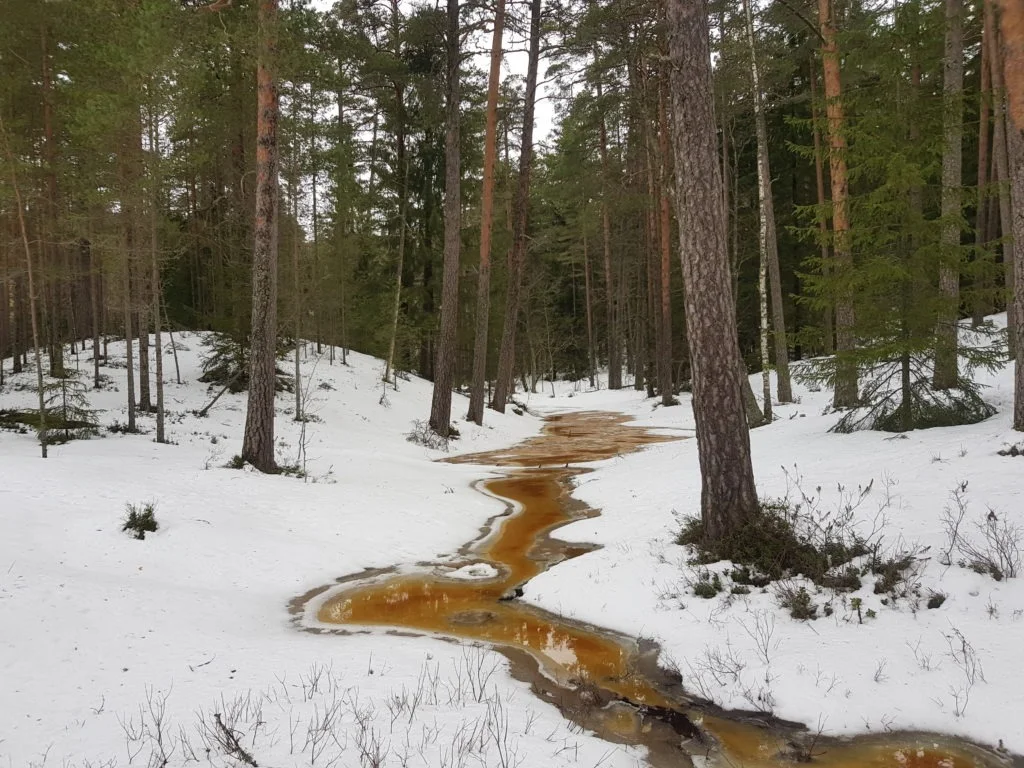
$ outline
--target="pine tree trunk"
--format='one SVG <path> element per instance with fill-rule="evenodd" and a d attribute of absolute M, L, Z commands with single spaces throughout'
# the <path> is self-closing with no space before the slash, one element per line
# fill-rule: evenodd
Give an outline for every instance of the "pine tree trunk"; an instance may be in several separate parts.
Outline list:
<path fill-rule="evenodd" d="M 123 276 L 123 317 L 126 352 L 126 374 L 128 409 L 127 415 L 128 419 L 127 430 L 132 433 L 137 432 L 136 417 L 134 354 L 133 342 L 134 334 L 132 318 L 132 302 L 131 269 L 132 255 L 136 246 L 133 228 L 132 216 L 125 210 L 124 219 L 125 236 L 124 240 L 125 244 Z"/>
<path fill-rule="evenodd" d="M 817 201 L 819 209 L 823 209 L 826 203 L 821 141 L 816 92 L 816 75 L 813 56 L 810 61 L 810 94 L 812 105 L 812 124 L 815 166 Z M 824 214 L 818 217 L 822 272 L 826 275 L 830 272 L 829 265 L 828 227 Z M 834 350 L 834 302 L 830 302 L 824 313 L 824 332 L 825 340 L 823 352 L 830 355 Z"/>
<path fill-rule="evenodd" d="M 818 0 L 826 105 L 833 214 L 834 255 L 833 264 L 841 280 L 852 270 L 853 262 L 850 239 L 848 211 L 848 174 L 845 154 L 847 146 L 844 130 L 844 115 L 839 54 L 831 0 Z M 858 403 L 858 374 L 856 364 L 848 358 L 854 347 L 855 314 L 851 296 L 842 293 L 835 297 L 836 315 L 836 350 L 838 358 L 833 404 L 837 408 L 852 408 Z"/>
<path fill-rule="evenodd" d="M 618 319 L 615 308 L 615 283 L 613 279 L 611 252 L 611 229 L 609 195 L 610 182 L 607 143 L 607 131 L 603 113 L 600 120 L 600 158 L 602 170 L 602 197 L 601 204 L 603 252 L 606 298 L 606 328 L 608 355 L 608 389 L 621 389 L 622 383 L 621 344 Z M 598 99 L 602 96 L 600 82 L 598 88 Z"/>
<path fill-rule="evenodd" d="M 451 426 L 451 407 L 457 349 L 459 294 L 459 270 L 461 246 L 461 172 L 460 133 L 461 98 L 460 77 L 461 56 L 459 0 L 447 0 L 446 62 L 447 66 L 444 224 L 444 245 L 441 310 L 436 352 L 430 423 L 431 428 L 442 437 L 448 437 Z"/>
<path fill-rule="evenodd" d="M 258 7 L 259 51 L 257 70 L 257 100 L 256 195 L 254 225 L 254 242 L 252 276 L 252 314 L 250 344 L 250 376 L 245 429 L 241 458 L 262 472 L 273 472 L 277 469 L 274 454 L 274 434 L 277 322 L 278 176 L 277 126 L 279 113 L 277 84 L 274 71 L 276 47 L 274 39 L 279 0 L 261 0 Z"/>
<path fill-rule="evenodd" d="M 57 174 L 56 170 L 57 146 L 54 131 L 54 87 L 49 48 L 49 31 L 45 23 L 41 27 L 43 147 L 43 159 L 45 178 L 44 228 L 42 233 L 41 262 L 36 271 L 36 281 L 43 298 L 45 323 L 44 328 L 49 355 L 50 376 L 61 378 L 65 377 L 63 339 L 60 324 L 60 308 L 56 299 L 56 283 L 58 273 L 57 192 Z M 30 287 L 30 303 L 37 300 Z"/>
<path fill-rule="evenodd" d="M 939 288 L 943 301 L 936 327 L 935 365 L 933 383 L 936 389 L 949 389 L 957 386 L 959 379 L 957 334 L 959 313 L 960 244 L 962 205 L 963 67 L 962 0 L 945 0 L 946 25 L 943 91 L 943 145 L 941 214 L 943 219 L 940 246 Z"/>
<path fill-rule="evenodd" d="M 303 418 L 302 407 L 301 348 L 302 325 L 301 320 L 302 309 L 300 271 L 300 246 L 301 228 L 299 224 L 299 212 L 297 188 L 298 164 L 298 132 L 296 127 L 292 139 L 292 146 L 290 154 L 289 193 L 292 206 L 292 222 L 293 226 L 292 247 L 293 296 L 294 370 L 294 421 L 300 422 Z M 293 97 L 291 115 L 293 127 L 297 125 L 295 112 L 297 99 Z"/>
<path fill-rule="evenodd" d="M 4 141 L 4 149 L 10 171 L 11 182 L 17 210 L 17 217 L 24 254 L 29 298 L 29 310 L 35 359 L 39 422 L 38 438 L 40 443 L 41 457 L 46 460 L 48 452 L 47 416 L 44 389 L 44 382 L 37 316 L 36 287 L 35 274 L 27 227 L 24 216 L 25 209 L 17 177 L 15 158 L 11 150 L 5 124 L 0 115 L 0 134 Z"/>
<path fill-rule="evenodd" d="M 1024 365 L 1020 351 L 1024 348 L 1024 256 L 1024 248 L 1016 247 L 1014 251 L 1016 259 L 1013 269 L 1014 282 L 1009 286 L 1012 292 L 1010 300 L 1013 311 L 1013 324 L 1008 327 L 1008 332 L 1018 353 L 1015 364 L 1014 416 L 1013 425 L 1015 430 L 1024 431 Z M 1012 224 L 1012 232 L 1015 243 L 1024 243 L 1024 134 L 1013 122 L 1012 118 L 1007 120 L 1011 173 L 1011 190 L 1013 215 Z"/>
<path fill-rule="evenodd" d="M 139 345 L 138 365 L 139 369 L 139 400 L 138 407 L 141 412 L 148 413 L 153 410 L 150 393 L 149 338 L 149 321 L 150 310 L 146 305 L 146 298 L 149 294 L 148 280 L 141 274 L 144 268 L 141 259 L 141 242 L 138 263 L 136 267 L 137 286 L 135 295 L 140 307 L 134 318 L 137 325 Z"/>
<path fill-rule="evenodd" d="M 527 229 L 529 214 L 529 199 L 533 152 L 534 110 L 535 106 L 540 48 L 541 0 L 531 0 L 530 38 L 526 84 L 524 99 L 524 110 L 518 182 L 514 204 L 512 234 L 513 238 L 508 260 L 508 287 L 504 323 L 497 374 L 491 407 L 502 414 L 513 385 L 513 369 L 515 358 L 516 331 L 519 315 L 520 296 L 527 251 Z"/>
<path fill-rule="evenodd" d="M 778 400 L 786 404 L 793 401 L 789 363 L 788 344 L 785 321 L 770 169 L 767 132 L 753 24 L 749 0 L 744 0 L 751 73 L 756 134 L 757 154 L 759 212 L 759 245 L 767 274 L 771 297 L 771 320 L 777 375 Z M 771 398 L 765 400 L 766 419 L 770 421 Z M 762 345 L 767 348 L 767 334 Z"/>
<path fill-rule="evenodd" d="M 99 298 L 100 286 L 100 265 L 96 250 L 89 245 L 89 277 L 93 347 L 93 363 L 94 389 L 101 389 L 100 364 L 101 355 L 100 346 L 100 302 Z"/>
<path fill-rule="evenodd" d="M 497 0 L 495 12 L 488 85 L 481 212 L 480 257 L 477 287 L 476 321 L 469 410 L 467 418 L 479 425 L 483 423 L 489 320 L 491 256 L 491 242 L 493 218 L 497 129 L 497 107 L 505 14 L 505 0 Z"/>
<path fill-rule="evenodd" d="M 722 181 L 718 164 L 708 33 L 706 0 L 667 0 L 668 38 L 674 120 L 674 147 L 677 176 L 677 202 L 685 296 L 685 309 L 693 375 L 693 402 L 702 479 L 701 504 L 705 543 L 713 547 L 721 544 L 760 513 L 751 462 L 749 434 L 744 416 L 742 376 L 726 243 L 726 218 L 721 191 Z"/>
<path fill-rule="evenodd" d="M 158 211 L 159 189 L 155 183 L 150 202 L 150 279 L 152 318 L 154 333 L 154 355 L 156 403 L 156 443 L 165 443 L 165 419 L 163 373 L 163 354 L 161 324 L 161 289 L 159 255 Z M 156 149 L 154 162 L 159 162 L 159 126 L 151 126 L 150 141 Z"/>
<path fill-rule="evenodd" d="M 592 390 L 596 385 L 595 375 L 596 371 L 596 363 L 593 333 L 591 273 L 589 261 L 588 242 L 585 228 L 582 233 L 583 258 L 585 293 L 585 303 L 588 351 L 588 369 L 589 385 Z"/>
<path fill-rule="evenodd" d="M 975 229 L 975 251 L 976 273 L 973 281 L 972 326 L 976 328 L 983 322 L 985 316 L 992 311 L 990 297 L 991 293 L 990 256 L 988 241 L 990 195 L 988 190 L 990 115 L 992 98 L 990 54 L 992 31 L 988 14 L 983 24 L 981 46 L 978 145 L 977 198 Z"/>
<path fill-rule="evenodd" d="M 25 315 L 22 280 L 16 276 L 12 282 L 13 306 L 13 312 L 11 318 L 12 357 L 12 374 L 23 373 L 23 351 L 25 347 L 24 338 L 25 333 L 24 326 L 24 319 Z"/>
<path fill-rule="evenodd" d="M 659 319 L 661 331 L 659 336 L 658 363 L 659 386 L 663 406 L 670 406 L 675 402 L 672 383 L 672 326 L 671 303 L 671 218 L 669 192 L 672 182 L 669 127 L 667 114 L 664 82 L 659 79 L 658 96 L 658 136 L 660 160 L 659 229 L 660 255 L 659 274 Z"/>
<path fill-rule="evenodd" d="M 406 144 L 405 90 L 403 85 L 396 84 L 395 89 L 398 117 L 396 132 L 396 163 L 402 179 L 400 187 L 398 249 L 397 256 L 394 299 L 392 308 L 391 331 L 388 352 L 383 379 L 385 385 L 390 378 L 395 366 L 394 358 L 401 310 L 402 282 L 405 265 L 405 254 L 408 223 L 408 183 L 410 171 Z M 397 6 L 394 13 L 398 13 Z"/>
<path fill-rule="evenodd" d="M 0 387 L 3 387 L 5 377 L 4 364 L 7 354 L 11 350 L 10 327 L 10 312 L 11 302 L 9 291 L 7 250 L 0 251 Z"/>
<path fill-rule="evenodd" d="M 339 202 L 335 224 L 335 235 L 339 265 L 339 303 L 342 364 L 347 365 L 348 342 L 346 323 L 346 266 L 344 238 L 346 234 L 346 224 L 347 216 L 344 216 Z M 344 110 L 344 93 L 340 84 L 336 93 L 337 109 L 337 122 L 339 141 L 344 134 L 345 125 Z M 343 171 L 339 162 L 338 175 L 338 185 L 340 186 Z M 339 57 L 337 64 L 339 73 L 343 68 L 342 61 Z M 373 121 L 376 127 L 376 114 Z"/>
<path fill-rule="evenodd" d="M 995 23 L 995 11 L 992 0 L 984 0 L 985 22 L 991 28 L 990 49 L 991 78 L 993 94 L 993 153 L 995 157 L 996 180 L 998 192 L 999 220 L 1003 238 L 1002 246 L 1007 300 L 1007 328 L 1013 329 L 1015 321 L 1015 312 L 1011 293 L 1015 275 L 1014 265 L 1016 253 L 1020 248 L 1014 243 L 1013 232 L 1014 217 L 1010 191 L 1011 183 L 1007 135 L 1008 119 L 1006 112 L 1004 82 L 1002 66 L 1003 56 L 1000 32 Z M 1011 331 L 1008 335 L 1008 350 L 1011 360 L 1016 357 L 1016 345 L 1014 335 Z"/>
<path fill-rule="evenodd" d="M 1024 431 L 1024 365 L 1021 360 L 1024 343 L 1024 248 L 1020 247 L 1024 240 L 1024 92 L 1024 7 L 1017 3 L 1003 1 L 1001 5 L 1000 27 L 1002 42 L 1000 49 L 1009 101 L 1006 125 L 1010 172 L 1012 215 L 1012 233 L 1015 244 L 1011 279 L 1007 282 L 1011 293 L 1008 310 L 1012 309 L 1008 331 L 1012 346 L 1017 353 L 1015 365 L 1014 416 L 1013 426 L 1016 431 Z"/>

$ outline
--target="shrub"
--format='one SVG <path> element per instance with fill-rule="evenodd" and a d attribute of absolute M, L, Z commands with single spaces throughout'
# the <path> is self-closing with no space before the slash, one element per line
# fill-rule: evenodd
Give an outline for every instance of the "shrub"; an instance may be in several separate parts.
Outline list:
<path fill-rule="evenodd" d="M 131 533 L 134 539 L 143 540 L 146 534 L 154 532 L 159 528 L 155 516 L 155 504 L 150 502 L 142 505 L 126 504 L 126 516 L 122 525 L 122 531 Z"/>
<path fill-rule="evenodd" d="M 208 351 L 202 361 L 203 372 L 198 381 L 217 387 L 227 387 L 230 392 L 237 393 L 247 390 L 249 381 L 249 347 L 247 342 L 241 341 L 225 334 L 210 334 L 203 342 Z M 279 368 L 275 368 L 276 376 L 275 387 L 276 391 L 294 391 L 294 382 L 292 376 Z M 279 359 L 291 350 L 286 339 L 279 339 L 276 354 Z"/>
<path fill-rule="evenodd" d="M 771 582 L 771 578 L 764 574 L 759 573 L 744 564 L 736 567 L 730 572 L 730 576 L 735 584 L 750 587 L 762 588 L 767 586 Z"/>
<path fill-rule="evenodd" d="M 867 544 L 854 533 L 845 531 L 814 531 L 811 526 L 804 525 L 805 530 L 799 533 L 796 526 L 803 522 L 799 505 L 792 506 L 782 500 L 763 501 L 760 513 L 724 541 L 708 546 L 703 542 L 703 522 L 696 517 L 686 520 L 676 542 L 696 548 L 699 562 L 706 563 L 729 560 L 746 567 L 735 580 L 753 579 L 750 573 L 754 572 L 774 580 L 793 575 L 803 575 L 819 584 L 834 566 L 841 566 L 868 552 Z"/>
<path fill-rule="evenodd" d="M 712 599 L 723 590 L 721 579 L 717 573 L 711 574 L 706 571 L 700 573 L 699 578 L 693 585 L 693 591 L 696 596 L 706 599 Z"/>
<path fill-rule="evenodd" d="M 862 584 L 860 576 L 860 572 L 855 566 L 848 566 L 839 573 L 828 573 L 823 576 L 820 582 L 821 586 L 831 589 L 837 592 L 853 592 L 859 589 Z"/>
<path fill-rule="evenodd" d="M 818 606 L 814 603 L 810 594 L 804 586 L 795 587 L 787 583 L 776 584 L 776 597 L 779 605 L 789 611 L 792 618 L 799 620 L 813 620 L 817 618 Z"/>
<path fill-rule="evenodd" d="M 448 450 L 448 438 L 443 437 L 433 430 L 428 421 L 422 420 L 414 420 L 412 429 L 407 435 L 407 440 L 412 443 L 434 450 Z"/>

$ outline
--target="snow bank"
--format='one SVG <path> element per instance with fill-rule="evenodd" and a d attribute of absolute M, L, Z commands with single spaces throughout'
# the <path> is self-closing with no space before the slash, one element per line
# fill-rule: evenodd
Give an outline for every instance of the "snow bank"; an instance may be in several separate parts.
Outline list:
<path fill-rule="evenodd" d="M 992 510 L 1000 518 L 1024 528 L 1023 459 L 998 456 L 997 451 L 1023 438 L 1011 429 L 1013 370 L 982 377 L 985 398 L 1000 410 L 994 418 L 972 426 L 911 432 L 904 438 L 884 433 L 829 434 L 838 416 L 825 413 L 832 393 L 795 386 L 798 403 L 776 406 L 776 422 L 751 433 L 755 472 L 761 497 L 794 496 L 797 475 L 805 493 L 820 496 L 823 510 L 833 509 L 862 486 L 874 484 L 855 514 L 858 527 L 866 535 L 884 514 L 883 546 L 894 549 L 923 546 L 919 569 L 921 599 L 885 604 L 873 591 L 875 577 L 867 577 L 861 590 L 845 597 L 811 590 L 821 613 L 829 600 L 833 615 L 800 623 L 778 608 L 772 591 L 701 599 L 691 591 L 699 569 L 688 564 L 688 552 L 673 542 L 684 516 L 699 515 L 700 479 L 694 439 L 648 447 L 641 452 L 601 463 L 596 472 L 580 477 L 575 496 L 602 511 L 601 516 L 572 524 L 556 532 L 563 539 L 604 544 L 604 548 L 560 564 L 530 582 L 524 599 L 575 618 L 657 640 L 691 689 L 727 708 L 762 709 L 834 735 L 919 728 L 949 732 L 1024 754 L 1024 664 L 1024 576 L 1000 582 L 962 567 L 939 564 L 946 540 L 941 518 L 954 488 L 967 481 L 968 520 L 981 520 Z M 690 436 L 694 425 L 688 395 L 678 407 L 663 409 L 633 390 L 584 392 L 562 384 L 557 397 L 535 398 L 534 409 L 607 409 L 631 413 L 639 424 Z M 973 648 L 979 671 L 971 683 L 963 659 L 963 640 Z M 939 609 L 925 607 L 932 591 L 949 595 Z M 861 599 L 861 624 L 851 598 Z M 728 562 L 710 568 L 726 575 Z"/>
<path fill-rule="evenodd" d="M 346 367 L 312 354 L 303 363 L 309 395 L 306 430 L 307 481 L 222 468 L 240 450 L 246 396 L 226 394 L 203 420 L 193 416 L 212 396 L 198 381 L 202 337 L 189 333 L 178 338 L 183 384 L 175 384 L 173 357 L 165 354 L 168 446 L 153 443 L 153 417 L 139 417 L 146 435 L 113 435 L 51 448 L 49 460 L 40 460 L 33 435 L 0 434 L 0 765 L 118 765 L 148 761 L 161 730 L 173 765 L 182 765 L 218 738 L 217 713 L 261 765 L 357 765 L 363 750 L 385 749 L 388 765 L 398 765 L 402 754 L 422 754 L 425 766 L 441 765 L 445 750 L 464 749 L 469 729 L 508 721 L 508 742 L 531 765 L 567 765 L 576 750 L 592 764 L 612 750 L 606 765 L 632 765 L 637 755 L 572 731 L 554 708 L 538 701 L 504 673 L 505 660 L 488 652 L 472 662 L 476 669 L 499 667 L 489 680 L 487 700 L 471 700 L 463 690 L 465 650 L 437 639 L 396 637 L 378 633 L 343 636 L 300 632 L 291 624 L 287 603 L 296 596 L 354 571 L 441 558 L 473 538 L 486 519 L 503 511 L 503 504 L 468 487 L 484 470 L 432 461 L 442 455 L 406 441 L 414 421 L 428 417 L 431 385 L 414 377 L 388 389 L 382 405 L 381 362 L 353 352 Z M 452 412 L 462 434 L 452 451 L 481 451 L 512 444 L 540 429 L 536 417 L 487 413 L 483 429 L 461 421 L 468 399 L 456 395 Z M 111 344 L 107 389 L 89 395 L 104 425 L 124 421 L 124 344 Z M 278 395 L 277 448 L 281 463 L 295 463 L 303 440 L 288 393 Z M 160 530 L 140 542 L 119 531 L 126 504 L 154 502 Z M 14 377 L 0 394 L 0 408 L 32 407 L 31 373 Z M 497 765 L 498 739 L 481 739 L 484 763 Z M 70 359 L 89 383 L 89 352 Z M 215 747 L 213 764 L 231 762 Z"/>

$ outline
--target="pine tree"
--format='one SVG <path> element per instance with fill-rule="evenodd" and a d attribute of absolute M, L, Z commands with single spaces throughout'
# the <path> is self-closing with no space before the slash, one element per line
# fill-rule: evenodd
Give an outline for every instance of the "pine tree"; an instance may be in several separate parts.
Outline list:
<path fill-rule="evenodd" d="M 251 346 L 249 385 L 242 459 L 262 472 L 273 472 L 277 470 L 274 452 L 274 409 L 276 370 L 277 317 L 278 174 L 277 128 L 279 109 L 274 57 L 276 48 L 277 0 L 260 0 L 258 18 L 260 51 L 257 73 L 259 99 L 257 118 L 255 244 L 253 252 Z"/>
<path fill-rule="evenodd" d="M 751 463 L 749 435 L 745 422 L 735 316 L 732 302 L 726 243 L 726 219 L 721 192 L 721 175 L 718 167 L 706 2 L 667 1 L 668 39 L 675 140 L 674 147 L 677 176 L 677 203 L 685 293 L 685 306 L 693 376 L 693 401 L 702 478 L 701 507 L 705 545 L 719 546 L 760 512 Z"/>

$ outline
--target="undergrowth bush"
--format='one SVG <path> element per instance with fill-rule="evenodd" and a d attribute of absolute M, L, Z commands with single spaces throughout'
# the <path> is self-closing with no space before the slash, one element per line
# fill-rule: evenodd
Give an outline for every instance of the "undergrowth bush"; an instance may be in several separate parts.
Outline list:
<path fill-rule="evenodd" d="M 131 504 L 126 504 L 126 514 L 122 526 L 122 531 L 130 533 L 136 539 L 141 540 L 145 539 L 146 533 L 153 533 L 159 528 L 155 515 L 155 503 L 149 502 L 141 505 Z"/>

